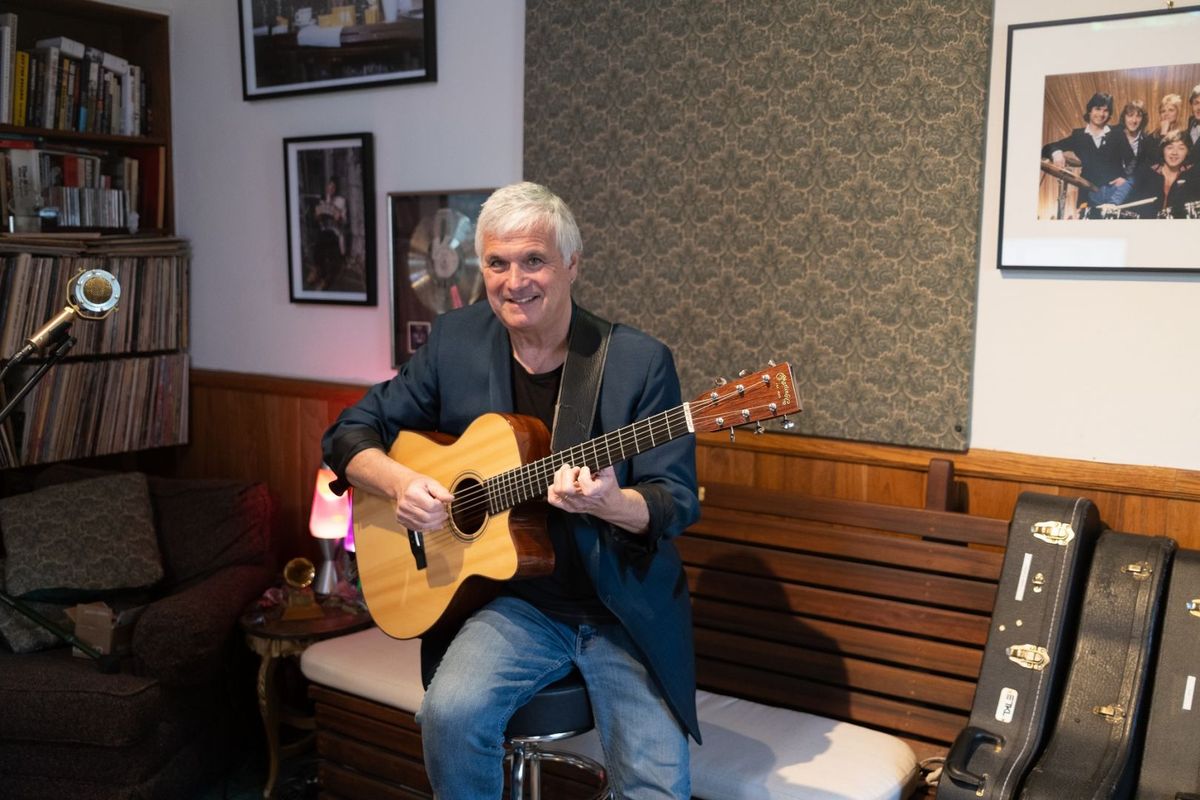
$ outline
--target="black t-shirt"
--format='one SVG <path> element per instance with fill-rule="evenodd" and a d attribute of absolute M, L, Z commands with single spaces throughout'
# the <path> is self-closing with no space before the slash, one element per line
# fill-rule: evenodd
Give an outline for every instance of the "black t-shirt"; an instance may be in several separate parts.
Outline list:
<path fill-rule="evenodd" d="M 554 571 L 550 575 L 533 579 L 512 581 L 507 584 L 507 592 L 527 601 L 544 612 L 559 619 L 576 624 L 597 624 L 613 622 L 615 618 L 599 599 L 584 566 L 574 538 L 570 533 L 565 513 L 558 509 L 549 508 L 547 526 L 555 557 Z M 562 367 L 548 373 L 530 374 L 513 358 L 511 362 L 513 384 L 514 408 L 517 413 L 538 418 L 551 430 L 561 381 Z"/>

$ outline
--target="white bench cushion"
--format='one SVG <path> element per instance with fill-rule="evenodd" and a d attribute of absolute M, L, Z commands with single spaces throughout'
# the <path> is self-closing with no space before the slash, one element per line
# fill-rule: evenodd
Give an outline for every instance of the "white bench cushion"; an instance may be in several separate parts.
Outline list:
<path fill-rule="evenodd" d="M 697 703 L 704 746 L 691 745 L 691 768 L 694 796 L 716 800 L 901 800 L 914 785 L 919 773 L 916 758 L 908 744 L 891 735 L 862 726 L 702 691 L 697 691 Z M 315 643 L 301 657 L 302 672 L 310 681 L 414 713 L 419 708 L 423 694 L 420 678 L 419 640 L 394 640 L 375 627 L 350 635 Z M 555 748 L 573 751 L 603 761 L 597 736 L 593 733 L 555 743 Z"/>
<path fill-rule="evenodd" d="M 909 794 L 919 775 L 917 760 L 909 745 L 894 736 L 858 725 L 699 690 L 696 700 L 704 746 L 690 744 L 692 794 L 712 800 L 897 800 Z M 596 732 L 555 743 L 555 748 L 582 754 L 604 762 Z"/>
<path fill-rule="evenodd" d="M 424 694 L 420 670 L 420 639 L 400 640 L 391 638 L 376 626 L 359 632 L 314 643 L 301 656 L 301 671 L 309 681 L 413 713 L 419 710 Z"/>

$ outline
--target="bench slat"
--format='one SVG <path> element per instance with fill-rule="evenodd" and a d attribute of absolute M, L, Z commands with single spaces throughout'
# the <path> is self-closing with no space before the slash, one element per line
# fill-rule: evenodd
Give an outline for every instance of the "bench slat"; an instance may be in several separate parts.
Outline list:
<path fill-rule="evenodd" d="M 833 523 L 762 516 L 710 506 L 704 510 L 701 520 L 688 529 L 687 536 L 715 537 L 792 550 L 840 556 L 856 560 L 913 567 L 969 578 L 998 581 L 1004 555 L 998 551 L 896 535 L 890 537 L 887 547 L 880 547 L 880 534 Z"/>
<path fill-rule="evenodd" d="M 911 669 L 756 639 L 750 637 L 698 628 L 695 633 L 697 654 L 711 659 L 753 664 L 760 669 L 777 674 L 784 683 L 794 679 L 806 679 L 961 711 L 970 711 L 974 690 L 974 682 Z"/>
<path fill-rule="evenodd" d="M 760 609 L 750 609 L 743 605 L 701 598 L 693 598 L 693 616 L 697 632 L 702 627 L 776 640 L 799 646 L 811 647 L 830 646 L 834 652 L 922 669 L 942 672 L 974 681 L 978 677 L 982 659 L 982 649 L 943 642 L 785 613 Z"/>
<path fill-rule="evenodd" d="M 720 483 L 705 483 L 704 488 L 705 499 L 702 505 L 723 507 L 751 513 L 761 513 L 847 524 L 956 542 L 982 544 L 1003 547 L 1007 539 L 1007 522 L 955 512 L 908 508 L 858 501 L 808 496 L 759 488 Z"/>
<path fill-rule="evenodd" d="M 694 596 L 719 598 L 837 621 L 849 622 L 908 633 L 925 635 L 945 641 L 983 645 L 986 641 L 989 623 L 988 617 L 892 600 L 867 597 L 838 591 L 796 585 L 687 567 L 689 587 Z"/>
<path fill-rule="evenodd" d="M 685 563 L 703 567 L 707 570 L 726 570 L 844 590 L 859 594 L 887 597 L 920 603 L 989 613 L 994 604 L 995 584 L 903 569 L 781 551 L 764 552 L 758 548 L 697 537 L 683 536 L 676 543 Z"/>

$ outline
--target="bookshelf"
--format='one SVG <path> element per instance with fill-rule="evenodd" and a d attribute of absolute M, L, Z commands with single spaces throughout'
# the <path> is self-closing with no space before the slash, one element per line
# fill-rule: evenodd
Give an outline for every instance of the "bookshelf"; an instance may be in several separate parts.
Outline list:
<path fill-rule="evenodd" d="M 170 71 L 168 16 L 154 12 L 87 0 L 0 0 L 0 128 L 0 364 L 7 364 L 30 335 L 67 304 L 67 287 L 80 270 L 99 269 L 112 273 L 120 283 L 122 297 L 114 313 L 102 320 L 76 319 L 70 330 L 76 342 L 62 361 L 49 369 L 0 428 L 0 469 L 119 454 L 185 444 L 188 438 L 188 326 L 190 249 L 175 234 L 171 152 Z M 41 184 L 35 214 L 14 214 L 15 167 L 25 167 L 24 178 L 36 167 Z M 0 401 L 11 396 L 46 359 L 41 352 L 11 367 L 0 389 Z M 41 81 L 25 85 L 25 113 L 18 116 L 18 76 L 36 76 L 41 67 Z M 59 50 L 53 81 L 47 77 L 50 47 Z M 30 94 L 36 90 L 43 96 L 39 114 L 30 114 Z M 137 212 L 136 233 L 131 229 L 129 211 Z"/>
<path fill-rule="evenodd" d="M 153 12 L 85 0 L 0 0 L 0 88 L 0 98 L 9 100 L 0 127 L 0 153 L 12 153 L 14 142 L 33 142 L 32 148 L 50 154 L 51 166 L 41 166 L 47 184 L 68 180 L 52 173 L 54 169 L 92 175 L 107 173 L 108 184 L 132 195 L 138 231 L 156 235 L 173 235 L 174 221 L 171 151 L 170 74 L 168 17 Z M 125 213 L 83 215 L 83 208 L 116 206 L 117 202 L 101 192 L 63 192 L 48 198 L 45 185 L 37 187 L 44 208 L 57 209 L 59 214 L 42 213 L 32 222 L 19 194 L 14 198 L 21 213 L 12 217 L 27 230 L 129 230 Z M 2 197 L 11 199 L 17 186 L 12 163 L 4 170 L 9 180 Z M 4 19 L 15 20 L 15 36 L 6 51 L 3 33 Z M 10 202 L 4 210 L 5 230 L 9 229 Z M 24 94 L 24 115 L 16 105 Z M 27 65 L 22 69 L 19 54 L 24 52 Z M 21 76 L 27 78 L 24 92 L 19 88 Z M 23 163 L 29 154 L 17 153 L 18 162 Z M 80 59 L 73 45 L 85 47 Z"/>

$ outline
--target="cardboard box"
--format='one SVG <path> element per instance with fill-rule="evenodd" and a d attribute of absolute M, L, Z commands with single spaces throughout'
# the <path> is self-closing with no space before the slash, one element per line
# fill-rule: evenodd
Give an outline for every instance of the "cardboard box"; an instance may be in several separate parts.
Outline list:
<path fill-rule="evenodd" d="M 79 639 L 97 649 L 100 653 L 122 655 L 130 652 L 134 624 L 144 609 L 143 605 L 115 609 L 105 602 L 82 603 L 67 610 L 68 615 L 74 623 L 74 633 Z M 73 648 L 74 655 L 84 657 L 88 655 L 77 648 Z"/>

